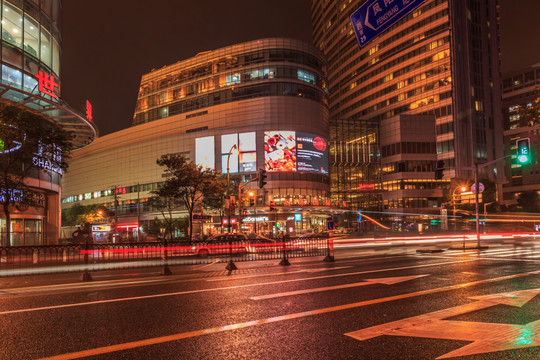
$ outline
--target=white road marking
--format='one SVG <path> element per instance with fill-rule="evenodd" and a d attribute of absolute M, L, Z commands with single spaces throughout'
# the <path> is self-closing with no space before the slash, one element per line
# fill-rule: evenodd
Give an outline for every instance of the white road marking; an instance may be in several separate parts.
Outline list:
<path fill-rule="evenodd" d="M 387 297 L 346 304 L 324 308 L 263 319 L 204 329 L 136 341 L 107 346 L 54 356 L 40 359 L 41 360 L 67 360 L 100 355 L 146 346 L 159 344 L 221 332 L 246 328 L 266 324 L 302 318 L 372 305 L 421 296 L 466 288 L 473 286 L 540 274 L 540 270 L 526 273 L 510 275 L 497 278 L 488 279 L 427 290 Z"/>
<path fill-rule="evenodd" d="M 209 292 L 217 291 L 232 290 L 236 289 L 279 284 L 287 283 L 291 282 L 308 281 L 319 279 L 357 275 L 382 272 L 394 271 L 419 268 L 458 264 L 459 263 L 478 261 L 476 258 L 472 260 L 465 260 L 428 264 L 416 265 L 405 267 L 392 268 L 371 270 L 358 272 L 320 276 L 296 279 L 249 284 L 240 285 L 216 288 L 192 290 L 168 293 L 156 294 L 124 298 L 120 298 L 104 300 L 65 304 L 42 307 L 1 311 L 0 314 L 1 315 L 49 310 L 61 308 L 66 308 L 84 306 L 100 304 L 156 298 L 182 295 Z"/>
<path fill-rule="evenodd" d="M 306 289 L 287 292 L 264 295 L 258 296 L 250 297 L 251 300 L 263 300 L 296 295 L 307 294 L 326 291 L 336 290 L 356 287 L 377 284 L 393 285 L 394 284 L 419 278 L 424 277 L 430 275 L 419 275 L 396 277 L 388 278 L 370 279 L 366 279 L 362 282 L 346 284 L 317 288 Z"/>

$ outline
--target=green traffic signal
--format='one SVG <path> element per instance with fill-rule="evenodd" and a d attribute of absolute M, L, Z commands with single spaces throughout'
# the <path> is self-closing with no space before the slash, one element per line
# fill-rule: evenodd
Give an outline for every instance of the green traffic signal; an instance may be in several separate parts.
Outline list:
<path fill-rule="evenodd" d="M 530 139 L 528 138 L 524 138 L 522 139 L 518 139 L 516 142 L 517 153 L 517 157 L 518 161 L 522 164 L 525 164 L 530 162 Z"/>

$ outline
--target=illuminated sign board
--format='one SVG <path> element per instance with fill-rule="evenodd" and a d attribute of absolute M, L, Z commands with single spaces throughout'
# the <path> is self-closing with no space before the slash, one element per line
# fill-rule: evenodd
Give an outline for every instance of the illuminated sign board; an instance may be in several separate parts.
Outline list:
<path fill-rule="evenodd" d="M 95 232 L 109 232 L 111 230 L 111 226 L 107 225 L 92 225 L 92 231 Z"/>
<path fill-rule="evenodd" d="M 33 158 L 33 164 L 38 167 L 55 172 L 59 174 L 63 174 L 63 169 L 57 164 L 61 163 L 61 150 L 56 146 L 52 146 L 52 151 L 45 151 L 41 143 L 38 146 L 38 150 Z"/>
<path fill-rule="evenodd" d="M 200 165 L 204 168 L 208 168 L 215 169 L 214 136 L 208 136 L 208 137 L 198 138 L 195 139 L 196 145 L 196 150 L 195 154 L 196 160 L 196 165 Z"/>
<path fill-rule="evenodd" d="M 247 133 L 237 133 L 221 135 L 221 172 L 226 175 L 227 171 L 227 162 L 229 166 L 228 173 L 249 172 L 253 172 L 257 171 L 256 158 L 256 132 L 249 132 Z M 229 156 L 229 153 L 232 148 L 233 150 Z"/>
<path fill-rule="evenodd" d="M 58 99 L 58 97 L 55 91 L 59 84 L 55 82 L 55 80 L 54 76 L 46 73 L 42 71 L 40 71 L 35 75 L 38 80 L 38 88 L 41 93 L 48 95 L 56 99 Z"/>
<path fill-rule="evenodd" d="M 297 171 L 316 172 L 324 174 L 328 174 L 328 147 L 326 139 L 310 134 L 298 132 L 296 137 L 297 149 Z"/>
<path fill-rule="evenodd" d="M 328 174 L 328 147 L 327 140 L 319 136 L 306 133 L 290 131 L 266 131 L 264 134 L 265 168 L 267 171 L 282 172 L 298 171 L 307 172 L 315 172 L 324 174 Z"/>
<path fill-rule="evenodd" d="M 86 100 L 86 116 L 88 120 L 92 122 L 93 120 L 93 109 L 91 104 L 89 100 Z"/>
<path fill-rule="evenodd" d="M 375 188 L 375 184 L 373 183 L 362 183 L 358 184 L 358 189 L 361 190 L 374 190 Z"/>

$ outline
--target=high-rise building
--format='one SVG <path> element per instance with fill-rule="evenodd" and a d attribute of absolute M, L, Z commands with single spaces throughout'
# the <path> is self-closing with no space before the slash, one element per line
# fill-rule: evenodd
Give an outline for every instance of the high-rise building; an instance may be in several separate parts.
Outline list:
<path fill-rule="evenodd" d="M 360 209 L 378 209 L 390 212 L 402 212 L 432 209 L 437 212 L 446 200 L 446 195 L 463 182 L 472 183 L 474 163 L 487 163 L 503 156 L 499 61 L 498 0 L 427 0 L 360 48 L 349 16 L 366 1 L 362 0 L 312 0 L 312 17 L 314 42 L 327 58 L 328 65 L 332 194 L 337 200 L 347 200 L 348 205 Z M 390 18 L 397 1 L 370 0 L 370 11 L 377 9 L 380 19 Z M 502 183 L 502 161 L 490 166 L 480 167 L 479 176 Z M 415 134 L 405 129 L 418 123 Z M 436 174 L 441 174 L 443 179 L 436 179 Z M 417 122 L 412 116 L 420 116 Z"/>
<path fill-rule="evenodd" d="M 73 146 L 76 150 L 91 143 L 97 135 L 97 129 L 91 120 L 90 111 L 84 116 L 73 110 L 60 97 L 61 81 L 60 77 L 61 41 L 61 0 L 5 0 L 0 3 L 2 16 L 1 25 L 2 35 L 0 40 L 2 47 L 0 56 L 1 64 L 0 103 L 14 106 L 22 111 L 29 111 L 38 114 L 43 121 L 55 122 L 74 135 Z M 32 160 L 36 165 L 25 180 L 26 185 L 33 190 L 32 200 L 29 204 L 23 201 L 25 195 L 22 189 L 0 189 L 0 198 L 7 193 L 14 194 L 15 206 L 9 206 L 11 217 L 10 234 L 7 238 L 7 222 L 1 205 L 0 208 L 0 246 L 13 246 L 57 244 L 60 234 L 60 207 L 61 189 L 60 185 L 61 171 L 51 166 L 45 155 L 36 153 L 36 157 Z M 5 149 L 2 144 L 0 156 L 4 156 L 11 151 L 19 151 L 15 149 Z"/>
<path fill-rule="evenodd" d="M 505 167 L 507 182 L 503 187 L 504 197 L 504 204 L 515 205 L 520 194 L 527 191 L 540 191 L 540 163 L 538 150 L 540 143 L 540 120 L 531 118 L 520 118 L 520 109 L 539 107 L 540 91 L 540 62 L 525 69 L 503 75 L 503 99 L 504 131 L 504 140 L 507 158 Z M 516 142 L 521 139 L 529 139 L 531 154 L 531 160 L 525 164 L 521 164 L 517 159 Z"/>
<path fill-rule="evenodd" d="M 271 233 L 283 228 L 291 233 L 324 228 L 330 207 L 328 152 L 328 117 L 325 69 L 323 57 L 317 49 L 300 41 L 285 39 L 261 39 L 200 53 L 190 58 L 153 70 L 142 77 L 132 127 L 99 138 L 90 146 L 75 153 L 64 186 L 63 209 L 77 203 L 84 204 L 104 204 L 117 214 L 119 227 L 137 231 L 140 224 L 161 216 L 158 210 L 149 206 L 150 191 L 156 189 L 164 181 L 163 170 L 155 161 L 165 154 L 181 154 L 193 162 L 239 179 L 242 184 L 232 216 L 237 222 L 233 230 Z M 213 217 L 205 214 L 201 232 L 206 234 L 220 230 L 220 216 L 216 211 Z M 267 184 L 261 189 L 255 180 L 259 169 L 266 169 Z M 174 216 L 185 217 L 187 211 L 179 209 Z M 246 215 L 237 214 L 239 207 L 246 210 Z M 86 176 L 90 172 L 100 176 Z M 238 185 L 231 193 L 238 193 Z"/>

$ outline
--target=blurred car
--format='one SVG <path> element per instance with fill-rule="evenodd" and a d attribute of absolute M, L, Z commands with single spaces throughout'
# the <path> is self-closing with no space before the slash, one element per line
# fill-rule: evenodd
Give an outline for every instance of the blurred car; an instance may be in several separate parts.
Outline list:
<path fill-rule="evenodd" d="M 249 239 L 249 243 L 248 250 L 251 253 L 274 253 L 279 251 L 280 247 L 279 243 L 275 240 L 258 234 L 255 238 Z"/>
<path fill-rule="evenodd" d="M 229 234 L 221 234 L 213 236 L 204 241 L 197 241 L 193 243 L 192 248 L 193 253 L 194 253 L 200 257 L 207 257 L 213 255 L 220 255 L 224 256 L 232 254 L 235 255 L 243 255 L 248 253 L 249 239 L 245 234 L 235 234 L 231 233 Z"/>

